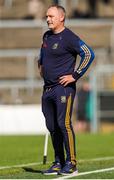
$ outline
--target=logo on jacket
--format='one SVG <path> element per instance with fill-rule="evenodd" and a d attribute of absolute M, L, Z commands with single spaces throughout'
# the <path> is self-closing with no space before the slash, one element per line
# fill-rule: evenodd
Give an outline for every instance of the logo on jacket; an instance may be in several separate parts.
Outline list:
<path fill-rule="evenodd" d="M 52 47 L 52 49 L 57 49 L 59 44 L 57 43 L 55 43 Z"/>
<path fill-rule="evenodd" d="M 61 103 L 66 103 L 66 96 L 61 96 Z"/>

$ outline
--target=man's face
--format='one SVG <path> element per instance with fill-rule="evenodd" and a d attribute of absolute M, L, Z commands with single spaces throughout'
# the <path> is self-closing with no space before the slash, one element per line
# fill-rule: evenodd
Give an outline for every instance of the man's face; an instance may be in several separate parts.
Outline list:
<path fill-rule="evenodd" d="M 47 22 L 49 29 L 54 30 L 52 31 L 59 29 L 57 28 L 61 28 L 60 27 L 63 22 L 64 17 L 63 16 L 61 12 L 55 7 L 52 7 L 48 9 L 46 15 Z"/>

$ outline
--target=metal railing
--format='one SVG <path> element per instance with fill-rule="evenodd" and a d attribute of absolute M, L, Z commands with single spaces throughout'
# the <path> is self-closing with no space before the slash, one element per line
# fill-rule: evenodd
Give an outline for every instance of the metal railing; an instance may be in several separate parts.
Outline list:
<path fill-rule="evenodd" d="M 16 93 L 17 92 L 19 88 L 32 88 L 36 87 L 40 88 L 41 87 L 43 83 L 42 80 L 40 80 L 36 79 L 35 74 L 34 66 L 35 60 L 34 61 L 35 56 L 37 56 L 39 52 L 39 49 L 35 49 L 31 48 L 32 49 L 0 49 L 0 57 L 12 57 L 19 56 L 21 57 L 25 56 L 27 58 L 26 63 L 27 68 L 26 75 L 26 79 L 24 80 L 1 80 L 0 83 L 0 89 L 6 88 L 10 88 L 13 93 L 15 88 Z M 67 18 L 66 23 L 67 26 L 76 27 L 88 27 L 106 25 L 111 25 L 112 28 L 110 32 L 110 46 L 113 51 L 114 48 L 114 28 L 114 24 L 113 20 L 99 20 L 92 20 L 94 19 L 88 20 L 83 19 L 79 20 L 75 19 L 69 20 Z M 47 28 L 46 22 L 41 20 L 16 20 L 10 21 L 12 20 L 0 20 L 0 28 L 24 28 L 22 27 L 30 28 L 34 28 L 41 27 L 42 29 L 42 35 Z M 101 49 L 103 48 L 96 50 L 96 53 L 99 59 L 99 63 L 101 58 L 105 58 L 107 53 L 106 49 Z"/>
<path fill-rule="evenodd" d="M 111 83 L 114 79 L 114 65 L 110 64 L 111 65 L 103 65 L 95 66 L 97 67 L 93 70 L 95 71 L 91 73 L 90 76 L 91 92 L 92 90 L 91 98 L 92 104 L 93 116 L 91 122 L 91 131 L 93 132 L 97 132 L 99 129 L 100 123 L 100 119 L 104 117 L 105 120 L 106 116 L 108 118 L 113 118 L 114 120 L 114 109 L 112 106 L 111 109 L 105 110 L 107 109 L 103 110 L 101 109 L 99 93 L 107 92 L 110 95 L 113 91 L 114 93 L 114 89 L 113 85 L 111 88 Z M 109 77 L 107 82 L 105 79 L 105 77 Z M 110 87 L 108 83 L 108 82 L 110 78 Z"/>

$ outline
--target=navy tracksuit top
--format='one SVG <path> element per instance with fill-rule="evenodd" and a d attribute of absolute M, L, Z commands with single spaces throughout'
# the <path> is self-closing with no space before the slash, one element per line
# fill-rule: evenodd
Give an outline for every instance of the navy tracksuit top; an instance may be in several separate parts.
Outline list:
<path fill-rule="evenodd" d="M 91 48 L 86 45 L 81 39 L 70 30 L 67 28 L 66 27 L 63 31 L 57 34 L 55 34 L 50 30 L 45 33 L 43 37 L 43 41 L 40 54 L 39 62 L 42 67 L 44 81 L 44 85 L 47 87 L 49 87 L 57 85 L 59 82 L 59 77 L 63 75 L 65 75 L 72 74 L 73 78 L 77 81 L 85 72 L 86 71 L 93 60 L 94 58 L 94 54 Z M 81 58 L 80 63 L 77 69 L 75 71 L 76 59 L 76 58 L 78 54 Z"/>

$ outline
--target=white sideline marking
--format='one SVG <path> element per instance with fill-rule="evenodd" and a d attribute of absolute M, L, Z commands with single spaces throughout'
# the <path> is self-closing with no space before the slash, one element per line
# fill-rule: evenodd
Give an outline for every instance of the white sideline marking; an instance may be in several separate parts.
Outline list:
<path fill-rule="evenodd" d="M 114 167 L 110 167 L 112 168 L 99 169 L 97 170 L 84 172 L 76 174 L 77 173 L 70 175 L 68 175 L 63 177 L 55 178 L 58 179 L 65 179 L 74 177 L 86 175 L 95 173 L 104 172 L 110 171 L 114 170 Z"/>
<path fill-rule="evenodd" d="M 109 160 L 113 160 L 114 158 L 114 156 L 110 157 L 112 156 L 108 157 L 103 157 L 99 158 L 87 159 L 80 160 L 77 162 L 85 162 L 98 161 Z"/>
<path fill-rule="evenodd" d="M 43 164 L 43 162 L 33 162 L 35 163 L 30 163 L 17 165 L 7 166 L 2 166 L 1 165 L 0 170 L 5 169 L 15 168 L 27 166 L 31 166 Z M 101 161 L 108 160 L 113 160 L 114 158 L 114 156 L 110 157 L 106 157 L 96 158 L 90 159 L 78 160 L 78 162 L 87 162 L 98 161 L 103 160 Z M 47 163 L 52 163 L 48 161 Z M 65 177 L 66 177 L 66 176 L 65 175 Z"/>
<path fill-rule="evenodd" d="M 35 163 L 30 163 L 17 165 L 7 166 L 0 167 L 0 170 L 5 169 L 14 168 L 28 166 L 33 166 L 31 165 L 35 166 L 33 165 L 39 165 L 43 163 L 41 162 L 33 162 Z"/>

